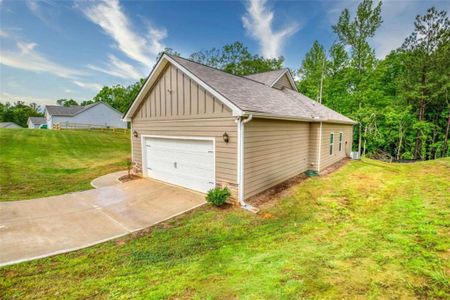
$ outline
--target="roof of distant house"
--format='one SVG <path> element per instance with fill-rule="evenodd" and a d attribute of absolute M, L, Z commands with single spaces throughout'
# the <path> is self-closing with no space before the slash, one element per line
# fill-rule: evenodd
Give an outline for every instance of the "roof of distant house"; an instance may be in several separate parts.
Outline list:
<path fill-rule="evenodd" d="M 56 105 L 46 105 L 45 108 L 50 115 L 55 116 L 74 116 L 80 113 L 100 104 L 104 104 L 114 110 L 118 112 L 117 113 L 121 114 L 121 112 L 120 112 L 106 103 L 102 102 L 103 101 L 99 101 L 85 106 L 72 106 L 68 107 Z"/>
<path fill-rule="evenodd" d="M 0 128 L 21 128 L 23 127 L 13 122 L 0 122 Z"/>
<path fill-rule="evenodd" d="M 44 117 L 29 117 L 29 120 L 34 124 L 38 125 L 45 124 L 46 122 L 46 118 Z"/>

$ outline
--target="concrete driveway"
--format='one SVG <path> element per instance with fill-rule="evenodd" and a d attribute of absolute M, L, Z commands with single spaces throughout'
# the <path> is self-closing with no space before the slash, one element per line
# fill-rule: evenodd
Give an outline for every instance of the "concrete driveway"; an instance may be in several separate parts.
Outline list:
<path fill-rule="evenodd" d="M 204 195 L 193 191 L 147 179 L 140 179 L 129 182 L 86 191 L 38 199 L 0 203 L 0 266 L 71 251 L 89 246 L 125 235 L 132 232 L 148 227 L 204 204 Z"/>

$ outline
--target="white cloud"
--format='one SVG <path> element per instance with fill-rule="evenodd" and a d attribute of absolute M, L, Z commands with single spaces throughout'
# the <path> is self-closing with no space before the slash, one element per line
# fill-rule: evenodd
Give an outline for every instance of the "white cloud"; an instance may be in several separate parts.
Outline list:
<path fill-rule="evenodd" d="M 140 72 L 133 66 L 125 62 L 110 54 L 108 55 L 109 61 L 109 65 L 106 67 L 101 67 L 93 65 L 88 65 L 86 66 L 92 70 L 108 74 L 113 76 L 122 78 L 130 80 L 131 79 L 139 79 L 145 76 Z"/>
<path fill-rule="evenodd" d="M 98 25 L 115 41 L 118 49 L 132 59 L 148 66 L 152 64 L 157 54 L 164 49 L 164 45 L 160 42 L 167 36 L 166 30 L 160 30 L 153 28 L 149 28 L 149 33 L 146 38 L 133 30 L 131 22 L 122 10 L 118 0 L 105 0 L 100 3 L 86 7 L 82 10 L 89 20 Z"/>
<path fill-rule="evenodd" d="M 13 94 L 6 92 L 1 92 L 0 97 L 0 101 L 5 102 L 11 102 L 22 101 L 28 103 L 35 103 L 39 105 L 42 105 L 55 104 L 55 99 L 53 99 L 38 97 L 19 95 Z"/>
<path fill-rule="evenodd" d="M 103 87 L 102 85 L 95 83 L 87 83 L 76 80 L 74 80 L 73 83 L 80 87 L 87 89 L 89 89 L 95 91 L 100 91 Z"/>
<path fill-rule="evenodd" d="M 300 29 L 297 23 L 288 24 L 276 31 L 272 28 L 273 24 L 274 12 L 266 6 L 266 0 L 248 0 L 246 7 L 247 12 L 242 18 L 243 25 L 249 35 L 258 41 L 260 45 L 262 55 L 268 58 L 272 58 L 280 56 L 282 48 L 286 40 Z"/>
<path fill-rule="evenodd" d="M 37 43 L 26 43 L 20 41 L 16 43 L 17 50 L 13 51 L 0 51 L 0 64 L 29 71 L 50 73 L 56 76 L 66 78 L 72 78 L 84 74 L 82 71 L 66 67 L 50 60 L 36 51 Z"/>
<path fill-rule="evenodd" d="M 1 29 L 0 30 L 0 37 L 8 37 L 9 36 L 7 32 Z M 1 2 L 0 4 L 1 6 Z"/>
<path fill-rule="evenodd" d="M 61 34 L 62 33 L 61 28 L 54 23 L 55 17 L 59 16 L 59 6 L 54 3 L 56 2 L 49 0 L 27 0 L 25 3 L 29 10 L 41 21 L 52 29 L 57 31 Z"/>
<path fill-rule="evenodd" d="M 26 4 L 29 9 L 34 13 L 37 15 L 40 15 L 40 10 L 38 2 L 34 0 L 30 0 L 26 1 Z"/>

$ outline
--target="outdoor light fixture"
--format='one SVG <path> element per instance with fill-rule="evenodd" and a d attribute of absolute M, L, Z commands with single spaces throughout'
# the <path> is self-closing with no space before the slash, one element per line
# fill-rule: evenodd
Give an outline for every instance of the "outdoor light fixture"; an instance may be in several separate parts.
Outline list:
<path fill-rule="evenodd" d="M 228 143 L 229 141 L 229 136 L 226 131 L 223 135 L 223 139 L 225 143 Z"/>
<path fill-rule="evenodd" d="M 136 137 L 138 137 L 138 135 L 137 131 L 134 130 L 133 132 L 133 136 Z"/>

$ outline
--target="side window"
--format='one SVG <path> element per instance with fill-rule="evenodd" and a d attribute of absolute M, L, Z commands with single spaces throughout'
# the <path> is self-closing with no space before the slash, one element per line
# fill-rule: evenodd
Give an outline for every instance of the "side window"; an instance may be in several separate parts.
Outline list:
<path fill-rule="evenodd" d="M 330 139 L 329 154 L 331 155 L 333 154 L 334 138 L 334 133 L 331 133 L 330 135 Z"/>
<path fill-rule="evenodd" d="M 343 134 L 341 131 L 339 134 L 339 151 L 342 151 Z"/>

